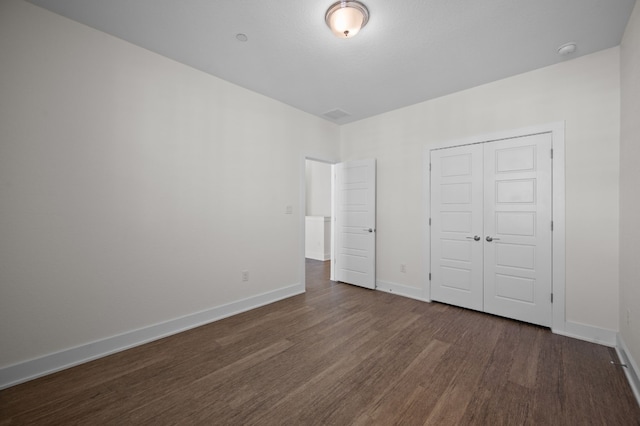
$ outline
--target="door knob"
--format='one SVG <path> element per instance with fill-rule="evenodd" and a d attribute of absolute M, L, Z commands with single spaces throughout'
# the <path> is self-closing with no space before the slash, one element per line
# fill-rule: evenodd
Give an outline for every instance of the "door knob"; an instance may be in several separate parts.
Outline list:
<path fill-rule="evenodd" d="M 473 237 L 465 237 L 468 239 L 473 239 L 475 241 L 479 241 L 481 239 L 480 236 L 477 235 Z"/>
<path fill-rule="evenodd" d="M 368 229 L 363 229 L 363 230 L 368 232 L 371 233 L 373 232 L 373 229 L 371 228 L 366 228 Z"/>
<path fill-rule="evenodd" d="M 486 239 L 487 242 L 491 242 L 495 240 L 497 241 L 501 239 L 497 238 L 492 238 L 491 236 L 487 236 Z"/>

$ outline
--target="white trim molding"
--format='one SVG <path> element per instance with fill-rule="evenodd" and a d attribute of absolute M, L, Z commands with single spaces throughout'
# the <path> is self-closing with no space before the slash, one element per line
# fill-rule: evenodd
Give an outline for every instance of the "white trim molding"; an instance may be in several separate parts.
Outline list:
<path fill-rule="evenodd" d="M 631 388 L 638 403 L 640 406 L 640 369 L 631 354 L 621 335 L 618 332 L 617 337 L 617 341 L 616 350 L 622 364 L 626 365 L 626 367 L 622 367 L 624 371 Z"/>
<path fill-rule="evenodd" d="M 423 289 L 418 288 L 381 280 L 376 280 L 376 290 L 385 292 L 413 299 L 426 302 L 430 302 L 423 293 Z"/>
<path fill-rule="evenodd" d="M 423 152 L 423 178 L 422 205 L 422 225 L 423 229 L 422 248 L 423 257 L 421 274 L 422 272 L 422 291 L 426 301 L 431 302 L 430 271 L 431 273 L 431 250 L 430 201 L 431 196 L 430 169 L 430 154 L 431 148 L 427 147 Z"/>
<path fill-rule="evenodd" d="M 616 347 L 616 338 L 617 332 L 613 330 L 601 328 L 597 327 L 570 321 L 565 321 L 563 329 L 552 329 L 553 333 L 560 335 L 594 343 L 611 347 Z"/>
<path fill-rule="evenodd" d="M 301 284 L 295 284 L 290 286 L 271 291 L 171 320 L 106 338 L 23 362 L 0 369 L 0 389 L 4 389 L 21 383 L 122 351 L 197 327 L 259 307 L 303 293 L 305 289 Z"/>

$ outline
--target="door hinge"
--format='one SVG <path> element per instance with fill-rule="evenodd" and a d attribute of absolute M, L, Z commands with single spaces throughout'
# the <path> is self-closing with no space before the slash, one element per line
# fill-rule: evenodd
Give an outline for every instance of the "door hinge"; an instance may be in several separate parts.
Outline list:
<path fill-rule="evenodd" d="M 431 218 L 429 218 L 429 226 L 431 226 Z"/>
<path fill-rule="evenodd" d="M 553 159 L 553 147 L 551 150 L 551 157 L 549 158 Z"/>
<path fill-rule="evenodd" d="M 552 304 L 553 302 L 553 293 L 551 293 L 550 298 Z"/>
<path fill-rule="evenodd" d="M 429 273 L 429 281 L 431 281 L 431 273 Z"/>
<path fill-rule="evenodd" d="M 432 169 L 432 165 L 430 162 L 429 164 L 429 169 L 430 173 Z"/>
<path fill-rule="evenodd" d="M 554 223 L 555 222 L 551 221 L 551 231 L 555 230 L 554 229 Z"/>

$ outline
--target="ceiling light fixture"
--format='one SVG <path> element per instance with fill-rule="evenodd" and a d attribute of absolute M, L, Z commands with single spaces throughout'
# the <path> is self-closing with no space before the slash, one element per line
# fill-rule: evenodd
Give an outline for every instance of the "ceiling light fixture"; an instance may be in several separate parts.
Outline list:
<path fill-rule="evenodd" d="M 351 38 L 357 34 L 367 23 L 369 19 L 369 14 L 368 10 L 363 4 L 358 1 L 343 1 L 335 2 L 327 11 L 325 17 L 325 21 L 334 34 L 341 38 Z"/>

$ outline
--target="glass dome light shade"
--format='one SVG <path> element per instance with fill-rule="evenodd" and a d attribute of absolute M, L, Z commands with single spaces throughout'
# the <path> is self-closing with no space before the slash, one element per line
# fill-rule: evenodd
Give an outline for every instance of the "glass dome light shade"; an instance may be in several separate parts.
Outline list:
<path fill-rule="evenodd" d="M 368 21 L 368 11 L 365 6 L 358 2 L 354 1 L 339 1 L 331 6 L 327 12 L 325 19 L 327 24 L 335 35 L 341 38 L 350 38 L 354 36 L 359 32 L 361 28 L 365 26 Z"/>

